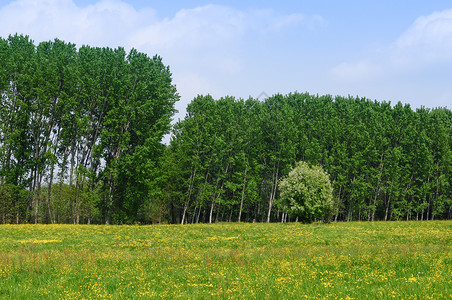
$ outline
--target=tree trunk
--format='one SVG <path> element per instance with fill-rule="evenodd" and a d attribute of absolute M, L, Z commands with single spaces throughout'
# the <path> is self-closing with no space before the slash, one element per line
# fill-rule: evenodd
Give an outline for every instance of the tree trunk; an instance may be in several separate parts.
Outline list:
<path fill-rule="evenodd" d="M 209 217 L 209 224 L 213 223 L 212 222 L 212 219 L 213 211 L 215 203 L 215 201 L 214 199 L 211 203 Z"/>
<path fill-rule="evenodd" d="M 385 215 L 385 221 L 389 220 L 388 219 L 388 215 L 390 206 L 391 199 L 392 185 L 391 183 L 391 188 L 389 192 L 389 195 L 388 200 L 386 204 Z"/>
<path fill-rule="evenodd" d="M 188 205 L 188 201 L 187 200 L 184 206 L 182 217 L 181 221 L 181 225 L 184 225 L 186 213 Z"/>
<path fill-rule="evenodd" d="M 194 224 L 195 219 L 197 214 L 198 206 L 195 206 L 195 207 L 192 217 L 191 224 Z"/>
<path fill-rule="evenodd" d="M 267 223 L 271 222 L 270 221 L 271 211 L 273 203 L 274 198 L 276 194 L 278 180 L 279 172 L 279 162 L 276 166 L 276 169 L 274 173 L 273 174 L 272 183 L 272 187 L 269 199 L 269 206 L 267 216 Z"/>
<path fill-rule="evenodd" d="M 199 207 L 198 212 L 196 218 L 196 224 L 200 223 L 199 222 L 200 215 L 201 213 L 202 207 Z"/>
<path fill-rule="evenodd" d="M 218 223 L 219 221 L 219 217 L 220 209 L 217 209 L 217 211 L 215 219 L 215 223 Z M 222 215 L 221 219 L 223 219 L 223 212 Z M 217 206 L 220 207 L 220 204 Z"/>
<path fill-rule="evenodd" d="M 51 194 L 53 182 L 54 166 L 53 164 L 52 164 L 48 186 L 47 201 L 49 219 L 51 224 L 54 224 L 54 219 L 52 215 L 52 210 L 53 203 L 51 199 Z"/>
<path fill-rule="evenodd" d="M 190 200 L 193 187 L 196 174 L 196 169 L 192 169 L 191 178 L 191 182 L 189 185 L 188 189 L 188 193 L 187 198 L 185 202 L 182 216 L 181 223 L 183 225 L 185 221 L 187 209 L 188 209 L 189 200 Z"/>
<path fill-rule="evenodd" d="M 238 222 L 241 222 L 242 208 L 243 210 L 244 199 L 246 186 L 247 174 L 247 167 L 245 168 L 244 181 L 242 191 L 240 207 L 239 212 L 238 218 Z"/>
<path fill-rule="evenodd" d="M 209 224 L 213 223 L 212 222 L 213 210 L 216 200 L 218 197 L 219 191 L 221 191 L 223 189 L 224 185 L 224 179 L 218 192 L 218 186 L 220 179 L 218 177 L 214 192 L 211 207 L 209 217 Z M 227 173 L 229 168 L 229 164 L 228 163 L 224 172 L 225 174 Z M 217 220 L 218 218 L 218 213 L 216 218 Z"/>

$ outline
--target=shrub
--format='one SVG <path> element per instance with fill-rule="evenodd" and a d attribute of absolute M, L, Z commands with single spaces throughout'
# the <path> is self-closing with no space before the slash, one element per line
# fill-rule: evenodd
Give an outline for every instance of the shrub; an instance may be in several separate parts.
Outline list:
<path fill-rule="evenodd" d="M 286 177 L 282 178 L 279 184 L 281 201 L 289 208 L 289 214 L 293 216 L 297 216 L 301 221 L 308 222 L 321 219 L 327 221 L 331 214 L 334 205 L 333 200 L 333 191 L 330 180 L 328 175 L 321 166 L 310 166 L 306 163 L 300 160 Z"/>

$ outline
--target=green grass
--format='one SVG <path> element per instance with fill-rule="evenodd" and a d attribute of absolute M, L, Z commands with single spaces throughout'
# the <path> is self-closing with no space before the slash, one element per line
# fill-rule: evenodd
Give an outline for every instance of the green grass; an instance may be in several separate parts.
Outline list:
<path fill-rule="evenodd" d="M 176 298 L 189 299 L 401 299 L 452 299 L 452 221 L 429 222 L 385 222 L 310 224 L 239 224 L 235 223 L 188 225 L 121 226 L 29 225 L 0 225 L 0 299 L 172 299 Z"/>

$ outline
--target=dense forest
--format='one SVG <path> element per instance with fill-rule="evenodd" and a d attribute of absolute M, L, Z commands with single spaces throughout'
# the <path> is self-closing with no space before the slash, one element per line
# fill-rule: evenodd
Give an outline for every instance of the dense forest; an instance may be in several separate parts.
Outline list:
<path fill-rule="evenodd" d="M 199 96 L 188 106 L 186 119 L 175 125 L 173 138 L 166 152 L 163 168 L 167 174 L 164 203 L 170 202 L 170 206 L 177 209 L 172 221 L 177 221 L 182 209 L 181 221 L 198 222 L 227 221 L 282 221 L 291 220 L 285 210 L 284 203 L 279 202 L 278 183 L 291 169 L 297 161 L 304 161 L 314 165 L 321 165 L 330 175 L 334 190 L 335 204 L 334 220 L 420 220 L 451 217 L 452 182 L 452 111 L 442 108 L 412 110 L 409 105 L 382 103 L 361 98 L 321 96 L 295 93 L 287 95 L 276 95 L 261 102 L 255 99 L 239 100 L 229 97 L 216 100 L 209 96 Z"/>
<path fill-rule="evenodd" d="M 58 40 L 35 45 L 28 37 L 15 35 L 0 41 L 0 223 L 101 223 L 120 224 L 169 222 L 184 223 L 230 221 L 283 222 L 296 221 L 280 199 L 278 184 L 300 160 L 321 167 L 330 175 L 335 203 L 331 221 L 374 220 L 408 220 L 451 219 L 452 193 L 452 112 L 445 108 L 428 109 L 424 107 L 413 110 L 408 104 L 373 101 L 364 98 L 323 96 L 300 93 L 273 96 L 264 100 L 227 97 L 215 99 L 208 95 L 196 97 L 188 106 L 186 118 L 173 125 L 170 145 L 162 144 L 162 137 L 171 130 L 171 120 L 175 111 L 174 104 L 179 98 L 169 70 L 158 56 L 151 58 L 134 50 L 80 47 Z"/>
<path fill-rule="evenodd" d="M 0 41 L 0 214 L 1 222 L 92 223 L 117 223 L 134 221 L 144 199 L 149 198 L 160 158 L 166 148 L 160 141 L 165 133 L 169 132 L 175 102 L 178 98 L 168 67 L 163 65 L 160 57 L 150 57 L 133 49 L 127 54 L 124 49 L 96 48 L 86 46 L 76 49 L 75 45 L 58 40 L 51 42 L 43 42 L 36 46 L 28 37 L 15 35 Z"/>

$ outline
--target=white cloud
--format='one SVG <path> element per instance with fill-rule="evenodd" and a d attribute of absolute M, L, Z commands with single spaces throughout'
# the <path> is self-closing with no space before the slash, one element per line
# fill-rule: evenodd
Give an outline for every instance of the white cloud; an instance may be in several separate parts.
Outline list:
<path fill-rule="evenodd" d="M 371 61 L 367 60 L 362 60 L 352 63 L 342 63 L 334 67 L 330 72 L 333 77 L 342 81 L 350 82 L 354 82 L 367 81 L 372 79 L 380 75 L 381 70 L 381 66 Z"/>
<path fill-rule="evenodd" d="M 445 77 L 450 77 L 449 72 L 444 72 L 444 65 L 452 63 L 452 9 L 451 9 L 418 18 L 392 44 L 375 50 L 374 54 L 360 60 L 341 63 L 330 69 L 329 74 L 334 82 L 348 84 L 365 83 L 370 85 L 384 87 L 388 89 L 399 82 L 403 82 L 408 85 L 413 82 L 411 90 L 415 92 L 419 88 L 419 82 L 430 80 L 440 77 L 443 82 Z"/>
<path fill-rule="evenodd" d="M 0 35 L 4 37 L 16 33 L 29 35 L 34 40 L 38 42 L 59 38 L 78 45 L 87 44 L 94 46 L 108 46 L 113 47 L 124 46 L 128 35 L 132 34 L 135 30 L 145 22 L 155 21 L 155 14 L 153 10 L 149 9 L 138 11 L 126 3 L 118 0 L 105 0 L 82 8 L 75 5 L 72 0 L 17 0 L 0 9 Z"/>
<path fill-rule="evenodd" d="M 436 12 L 430 15 L 420 17 L 401 35 L 397 41 L 397 46 L 400 48 L 404 48 L 422 45 L 427 45 L 431 47 L 444 46 L 452 47 L 452 9 L 451 9 L 440 12 Z"/>
<path fill-rule="evenodd" d="M 240 72 L 242 63 L 240 59 L 241 43 L 245 43 L 249 36 L 275 34 L 289 27 L 305 26 L 305 28 L 325 25 L 323 20 L 320 16 L 306 17 L 300 14 L 283 15 L 271 10 L 242 11 L 223 6 L 211 5 L 189 9 L 182 9 L 170 18 L 158 19 L 154 10 L 150 8 L 137 10 L 122 0 L 103 0 L 85 7 L 79 7 L 71 0 L 18 0 L 0 8 L 0 35 L 4 37 L 16 33 L 28 35 L 37 42 L 58 38 L 78 45 L 87 44 L 94 46 L 107 46 L 112 47 L 123 46 L 128 49 L 134 47 L 153 56 L 156 52 L 166 60 L 178 65 L 218 71 L 230 74 Z"/>
<path fill-rule="evenodd" d="M 188 50 L 205 51 L 214 49 L 221 52 L 222 47 L 227 49 L 236 48 L 239 42 L 243 40 L 249 34 L 265 36 L 270 33 L 276 33 L 289 27 L 305 26 L 306 27 L 317 24 L 323 24 L 324 20 L 317 16 L 311 18 L 307 18 L 300 14 L 284 15 L 277 14 L 272 10 L 259 10 L 246 12 L 223 6 L 213 5 L 206 5 L 206 6 L 189 9 L 182 9 L 172 18 L 168 18 L 156 23 L 152 23 L 136 31 L 129 39 L 129 43 L 138 47 L 151 46 L 159 49 L 166 50 L 170 49 L 182 53 Z"/>
<path fill-rule="evenodd" d="M 274 10 L 268 9 L 262 9 L 247 13 L 245 21 L 248 27 L 253 29 L 257 33 L 263 35 L 268 34 L 277 33 L 291 27 L 294 28 L 294 27 L 303 26 L 307 28 L 312 29 L 319 27 L 323 27 L 327 24 L 324 19 L 317 15 L 313 16 L 306 16 L 302 14 L 298 13 L 287 15 L 282 15 L 276 14 Z"/>
<path fill-rule="evenodd" d="M 233 14 L 231 9 L 211 5 L 192 9 L 183 9 L 176 14 L 174 18 L 170 19 L 165 19 L 159 22 L 149 24 L 142 28 L 140 28 L 130 37 L 129 42 L 138 47 L 145 45 L 149 45 L 159 48 L 174 49 L 182 52 L 191 49 L 199 49 L 207 46 L 210 47 L 215 46 L 220 42 L 231 39 L 239 33 L 243 23 L 241 19 L 244 18 L 239 14 Z"/>
<path fill-rule="evenodd" d="M 397 40 L 393 48 L 392 60 L 395 65 L 404 66 L 421 66 L 426 64 L 446 62 L 452 62 L 452 9 L 433 13 L 427 16 L 419 17 Z"/>
<path fill-rule="evenodd" d="M 28 35 L 37 43 L 58 38 L 75 44 L 79 47 L 83 45 L 134 48 L 151 56 L 157 53 L 163 58 L 164 63 L 170 65 L 174 80 L 182 99 L 177 108 L 184 114 L 186 104 L 199 93 L 208 93 L 221 95 L 232 94 L 238 89 L 249 89 L 243 79 L 244 73 L 249 74 L 251 69 L 249 59 L 259 54 L 261 50 L 271 52 L 273 48 L 268 44 L 275 37 L 282 35 L 288 30 L 295 30 L 299 36 L 305 30 L 313 30 L 326 26 L 326 22 L 319 16 L 308 16 L 300 14 L 280 14 L 273 10 L 240 10 L 225 6 L 211 5 L 179 10 L 175 15 L 164 18 L 158 18 L 156 12 L 151 8 L 137 10 L 122 0 L 103 0 L 84 7 L 78 6 L 71 0 L 16 0 L 5 6 L 0 6 L 0 36 L 5 37 L 16 33 Z M 259 77 L 263 74 L 251 75 Z"/>

